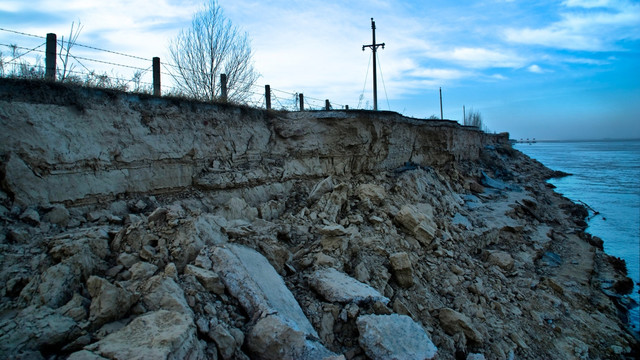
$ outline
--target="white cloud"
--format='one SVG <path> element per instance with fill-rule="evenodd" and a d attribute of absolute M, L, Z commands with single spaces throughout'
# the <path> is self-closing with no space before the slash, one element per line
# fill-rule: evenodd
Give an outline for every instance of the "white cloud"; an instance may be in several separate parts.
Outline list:
<path fill-rule="evenodd" d="M 451 49 L 446 49 L 431 53 L 431 56 L 438 59 L 454 62 L 465 67 L 477 69 L 490 68 L 517 68 L 522 66 L 526 62 L 523 57 L 509 50 L 496 49 L 496 50 L 479 47 L 456 47 Z"/>
<path fill-rule="evenodd" d="M 563 2 L 563 4 L 568 7 L 579 7 L 588 8 L 607 7 L 611 6 L 613 2 L 609 0 L 567 0 Z"/>
<path fill-rule="evenodd" d="M 536 73 L 540 74 L 545 72 L 539 65 L 535 64 L 531 65 L 530 66 L 526 68 L 529 72 Z"/>
<path fill-rule="evenodd" d="M 448 69 L 426 68 L 418 68 L 408 74 L 411 76 L 421 78 L 446 80 L 459 79 L 470 75 L 470 73 L 468 72 L 455 69 Z"/>

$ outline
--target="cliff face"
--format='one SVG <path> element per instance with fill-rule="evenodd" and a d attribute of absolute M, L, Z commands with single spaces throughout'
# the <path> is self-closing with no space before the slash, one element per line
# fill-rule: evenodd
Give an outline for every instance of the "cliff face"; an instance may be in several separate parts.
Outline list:
<path fill-rule="evenodd" d="M 619 263 L 602 252 L 601 241 L 584 233 L 584 209 L 559 196 L 543 181 L 554 173 L 510 147 L 506 135 L 489 135 L 446 121 L 420 121 L 393 113 L 360 111 L 283 113 L 27 82 L 0 80 L 0 227 L 1 264 L 0 353 L 5 357 L 107 358 L 338 359 L 397 359 L 620 358 L 631 356 L 638 343 L 623 325 L 629 280 L 622 275 Z"/>
<path fill-rule="evenodd" d="M 322 178 L 331 175 L 350 175 L 388 171 L 401 166 L 407 161 L 438 166 L 457 161 L 477 159 L 483 145 L 507 141 L 506 137 L 484 134 L 449 121 L 429 122 L 405 118 L 395 113 L 341 112 L 272 113 L 223 105 L 202 104 L 58 87 L 46 84 L 31 84 L 32 92 L 5 82 L 1 87 L 3 103 L 0 153 L 4 156 L 5 190 L 11 193 L 20 204 L 85 203 L 126 193 L 155 193 L 182 191 L 195 187 L 212 190 L 223 189 L 244 189 L 302 179 Z"/>

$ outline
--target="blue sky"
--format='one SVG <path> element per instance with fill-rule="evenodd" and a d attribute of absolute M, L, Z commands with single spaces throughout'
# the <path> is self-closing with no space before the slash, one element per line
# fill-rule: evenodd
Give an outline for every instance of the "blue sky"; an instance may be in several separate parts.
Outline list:
<path fill-rule="evenodd" d="M 378 106 L 410 116 L 424 118 L 440 114 L 438 89 L 442 87 L 444 118 L 461 120 L 463 106 L 480 112 L 488 130 L 500 132 L 507 131 L 515 138 L 560 139 L 613 138 L 640 138 L 640 1 L 606 0 L 524 1 L 514 0 L 418 1 L 356 0 L 352 1 L 240 0 L 218 0 L 227 16 L 248 34 L 252 42 L 255 66 L 262 75 L 258 82 L 289 93 L 302 92 L 309 98 L 329 99 L 335 104 L 372 107 L 371 74 L 366 74 L 371 51 L 362 52 L 362 46 L 371 42 L 370 17 L 376 18 L 378 42 L 387 43 L 379 52 Z M 42 1 L 4 0 L 0 3 L 0 27 L 44 36 L 48 31 L 67 36 L 72 20 L 84 24 L 79 43 L 145 57 L 159 56 L 168 62 L 168 43 L 202 5 L 202 1 L 180 0 Z M 21 45 L 32 48 L 40 41 L 0 30 L 0 43 Z M 133 59 L 112 58 L 109 54 L 92 52 L 88 56 L 147 68 L 147 64 L 132 64 Z M 282 101 L 289 100 L 288 94 L 281 93 Z M 127 69 L 109 70 L 119 74 Z M 8 48 L 0 47 L 6 57 Z"/>

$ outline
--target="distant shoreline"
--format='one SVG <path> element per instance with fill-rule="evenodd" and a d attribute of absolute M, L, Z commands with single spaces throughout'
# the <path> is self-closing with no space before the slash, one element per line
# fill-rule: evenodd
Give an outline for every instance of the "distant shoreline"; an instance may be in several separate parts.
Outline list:
<path fill-rule="evenodd" d="M 527 140 L 509 139 L 516 143 L 524 144 L 539 143 L 570 143 L 603 142 L 623 142 L 636 141 L 640 141 L 640 138 L 631 138 L 627 139 L 576 139 L 554 140 L 545 140 L 535 139 Z"/>

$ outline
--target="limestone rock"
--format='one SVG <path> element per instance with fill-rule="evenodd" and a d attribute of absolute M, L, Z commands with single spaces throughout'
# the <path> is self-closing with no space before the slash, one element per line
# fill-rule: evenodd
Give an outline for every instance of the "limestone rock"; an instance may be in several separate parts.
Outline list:
<path fill-rule="evenodd" d="M 240 220 L 251 221 L 255 220 L 258 216 L 258 210 L 255 208 L 248 205 L 244 200 L 240 198 L 234 197 L 229 200 L 217 213 L 217 215 L 222 216 L 228 220 Z"/>
<path fill-rule="evenodd" d="M 481 333 L 475 329 L 470 320 L 467 316 L 452 309 L 448 308 L 443 308 L 439 310 L 439 318 L 441 326 L 448 335 L 455 335 L 456 333 L 463 332 L 468 339 L 474 341 L 475 343 L 482 344 L 484 339 Z"/>
<path fill-rule="evenodd" d="M 65 304 L 70 300 L 80 284 L 80 278 L 78 272 L 74 271 L 73 267 L 65 263 L 60 263 L 48 268 L 42 275 L 42 280 L 38 286 L 38 302 L 53 308 L 57 308 Z M 31 281 L 36 281 L 36 277 Z"/>
<path fill-rule="evenodd" d="M 328 225 L 322 227 L 318 229 L 318 232 L 323 235 L 332 236 L 343 236 L 349 233 L 347 231 L 342 225 Z"/>
<path fill-rule="evenodd" d="M 199 267 L 190 264 L 185 267 L 185 274 L 190 274 L 194 275 L 199 282 L 209 291 L 219 295 L 224 294 L 225 287 L 217 273 L 210 270 L 203 269 Z"/>
<path fill-rule="evenodd" d="M 87 319 L 88 315 L 88 310 L 91 302 L 76 292 L 68 303 L 61 307 L 55 310 L 56 312 L 64 316 L 71 318 L 76 322 L 80 322 Z"/>
<path fill-rule="evenodd" d="M 183 289 L 177 284 L 173 278 L 160 275 L 155 275 L 145 282 L 141 289 L 142 296 L 141 300 L 145 307 L 150 310 L 168 310 L 181 313 L 193 314 L 185 298 Z"/>
<path fill-rule="evenodd" d="M 335 355 L 318 343 L 307 338 L 317 338 L 318 334 L 308 320 L 299 305 L 278 274 L 265 257 L 253 250 L 240 245 L 228 244 L 223 247 L 219 246 L 212 251 L 213 269 L 219 273 L 229 292 L 232 296 L 236 297 L 247 313 L 253 318 L 267 316 L 253 326 L 247 338 L 247 343 L 250 349 L 261 359 L 322 359 Z"/>
<path fill-rule="evenodd" d="M 127 290 L 119 286 L 111 284 L 105 279 L 95 276 L 91 276 L 87 281 L 87 289 L 92 298 L 90 309 L 90 320 L 96 324 L 101 325 L 121 318 L 125 316 L 132 305 L 136 300 L 135 296 Z"/>
<path fill-rule="evenodd" d="M 316 184 L 310 193 L 307 202 L 308 204 L 312 204 L 316 202 L 323 195 L 328 192 L 332 191 L 334 187 L 331 175 Z"/>
<path fill-rule="evenodd" d="M 39 307 L 31 306 L 23 309 L 12 318 L 5 316 L 0 323 L 0 353 L 3 357 L 12 358 L 22 352 L 30 350 L 38 350 L 44 346 L 55 347 L 73 340 L 80 335 L 80 331 L 75 321 L 68 317 L 60 314 L 46 306 Z"/>
<path fill-rule="evenodd" d="M 321 217 L 331 222 L 336 223 L 338 222 L 338 214 L 340 213 L 347 202 L 349 186 L 347 184 L 341 183 L 335 187 L 332 191 L 325 194 L 319 199 L 316 205 L 319 211 Z"/>
<path fill-rule="evenodd" d="M 122 265 L 126 268 L 129 268 L 140 261 L 139 257 L 135 255 L 130 254 L 123 252 L 118 257 L 117 262 Z"/>
<path fill-rule="evenodd" d="M 437 225 L 434 222 L 432 218 L 433 214 L 433 210 L 429 204 L 420 204 L 420 206 L 408 205 L 403 206 L 401 210 L 395 215 L 395 220 L 412 233 L 418 241 L 425 245 L 429 245 L 433 240 L 436 234 Z"/>
<path fill-rule="evenodd" d="M 156 265 L 146 262 L 137 262 L 131 266 L 129 270 L 131 273 L 131 280 L 135 281 L 140 280 L 146 279 L 154 275 L 158 268 Z"/>
<path fill-rule="evenodd" d="M 292 326 L 284 319 L 277 315 L 271 315 L 258 321 L 252 328 L 249 333 L 246 341 L 249 348 L 255 355 L 258 359 L 267 360 L 293 359 L 306 360 L 323 360 L 327 359 L 344 360 L 344 358 L 333 353 L 316 341 L 307 339 L 304 333 Z"/>
<path fill-rule="evenodd" d="M 472 230 L 473 226 L 467 217 L 466 217 L 459 213 L 456 213 L 452 219 L 452 224 L 460 226 L 468 230 Z"/>
<path fill-rule="evenodd" d="M 344 273 L 332 268 L 318 270 L 314 272 L 309 280 L 310 286 L 327 300 L 333 302 L 349 303 L 353 302 L 357 303 L 381 301 L 386 304 L 390 300 L 383 296 L 376 290 L 370 286 L 360 282 Z"/>
<path fill-rule="evenodd" d="M 250 316 L 256 316 L 260 314 L 266 314 L 277 313 L 288 325 L 305 334 L 317 337 L 317 333 L 306 317 L 296 300 L 291 293 L 280 276 L 270 264 L 266 258 L 254 250 L 246 247 L 234 244 L 228 244 L 224 246 L 216 247 L 212 252 L 213 268 L 221 277 L 229 293 L 237 299 Z"/>
<path fill-rule="evenodd" d="M 505 270 L 509 270 L 513 269 L 514 264 L 514 260 L 512 256 L 508 253 L 503 251 L 493 251 L 489 253 L 488 260 L 489 263 L 495 265 Z"/>
<path fill-rule="evenodd" d="M 208 333 L 209 337 L 214 340 L 221 355 L 224 360 L 231 359 L 236 349 L 236 343 L 235 339 L 222 325 L 218 324 L 218 325 L 210 329 Z"/>
<path fill-rule="evenodd" d="M 107 360 L 108 358 L 103 357 L 92 352 L 87 350 L 81 350 L 70 354 L 67 360 Z"/>
<path fill-rule="evenodd" d="M 183 270 L 186 265 L 194 260 L 202 248 L 208 244 L 219 244 L 227 241 L 227 236 L 223 234 L 220 223 L 224 219 L 208 214 L 203 214 L 196 217 L 187 219 L 183 222 L 178 222 L 173 225 L 168 222 L 161 221 L 154 223 L 150 230 L 146 229 L 150 223 L 138 223 L 131 226 L 125 231 L 121 231 L 112 242 L 112 248 L 117 252 L 138 253 L 141 258 L 162 268 L 169 262 L 174 262 L 179 271 Z M 156 211 L 159 220 L 162 213 Z M 168 211 L 166 216 L 170 215 L 172 211 Z M 169 237 L 167 230 L 171 229 Z"/>
<path fill-rule="evenodd" d="M 422 327 L 406 315 L 390 314 L 392 315 L 363 315 L 357 318 L 357 325 L 360 336 L 358 340 L 368 357 L 374 360 L 392 359 L 403 360 L 407 360 L 418 359 L 422 360 L 435 358 L 437 349 Z"/>
<path fill-rule="evenodd" d="M 485 356 L 483 354 L 477 353 L 469 353 L 466 358 L 466 360 L 485 360 Z"/>
<path fill-rule="evenodd" d="M 198 340 L 192 317 L 187 314 L 164 310 L 160 310 L 144 314 L 136 318 L 122 329 L 109 335 L 96 343 L 86 346 L 85 349 L 101 356 L 112 359 L 195 359 L 205 359 L 202 346 Z"/>
<path fill-rule="evenodd" d="M 366 208 L 370 208 L 374 206 L 382 204 L 386 197 L 387 196 L 384 187 L 378 185 L 372 184 L 361 184 L 356 188 L 356 193 L 361 202 L 365 204 Z"/>
<path fill-rule="evenodd" d="M 70 214 L 68 210 L 64 206 L 60 205 L 56 205 L 50 210 L 42 217 L 43 221 L 62 226 L 62 227 L 66 227 L 70 220 Z"/>
<path fill-rule="evenodd" d="M 405 252 L 399 252 L 391 255 L 389 259 L 396 279 L 398 283 L 401 287 L 406 288 L 411 287 L 414 283 L 412 266 L 408 254 Z"/>
<path fill-rule="evenodd" d="M 38 212 L 34 209 L 32 208 L 28 208 L 19 216 L 20 220 L 26 223 L 31 225 L 36 226 L 40 224 L 40 216 Z"/>

